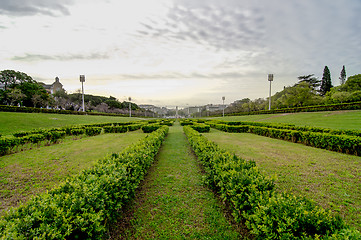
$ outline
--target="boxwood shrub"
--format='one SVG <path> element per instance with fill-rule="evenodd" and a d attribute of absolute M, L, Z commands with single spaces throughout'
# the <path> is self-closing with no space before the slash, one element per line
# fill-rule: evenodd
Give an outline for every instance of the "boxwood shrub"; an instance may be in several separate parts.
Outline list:
<path fill-rule="evenodd" d="M 259 171 L 254 161 L 246 161 L 226 151 L 221 149 L 214 143 L 210 141 L 189 126 L 184 126 L 184 131 L 194 151 L 202 163 L 206 174 L 206 182 L 219 193 L 221 197 L 229 206 L 235 221 L 239 223 L 244 222 L 255 239 L 361 239 L 361 234 L 357 230 L 351 229 L 347 226 L 341 218 L 332 214 L 330 210 L 325 210 L 309 200 L 289 193 L 279 193 L 275 191 L 275 185 L 273 179 L 265 176 Z"/>
<path fill-rule="evenodd" d="M 28 202 L 8 212 L 0 221 L 0 239 L 104 239 L 108 225 L 112 224 L 121 214 L 121 209 L 132 197 L 141 180 L 143 179 L 149 167 L 152 163 L 168 131 L 168 127 L 164 126 L 156 131 L 148 135 L 137 143 L 127 148 L 122 152 L 118 154 L 112 154 L 97 162 L 95 166 L 88 170 L 85 170 L 77 176 L 72 177 L 49 192 L 39 195 L 33 198 Z"/>

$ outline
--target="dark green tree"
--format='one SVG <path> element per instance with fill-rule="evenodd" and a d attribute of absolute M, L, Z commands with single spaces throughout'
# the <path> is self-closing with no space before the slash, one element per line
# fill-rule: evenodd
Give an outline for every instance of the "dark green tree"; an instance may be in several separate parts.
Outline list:
<path fill-rule="evenodd" d="M 328 92 L 330 91 L 333 86 L 332 85 L 331 79 L 331 75 L 328 67 L 326 65 L 323 72 L 323 78 L 322 76 L 321 84 L 319 92 L 321 96 L 323 96 Z"/>
<path fill-rule="evenodd" d="M 315 90 L 320 86 L 320 82 L 321 82 L 318 78 L 314 77 L 314 74 L 310 74 L 308 75 L 300 76 L 298 77 L 299 81 L 297 85 L 304 83 L 304 82 L 309 84 L 310 87 L 314 90 Z"/>
<path fill-rule="evenodd" d="M 340 84 L 343 85 L 345 83 L 346 79 L 346 73 L 345 66 L 343 66 L 342 71 L 341 71 L 339 79 L 340 79 Z"/>

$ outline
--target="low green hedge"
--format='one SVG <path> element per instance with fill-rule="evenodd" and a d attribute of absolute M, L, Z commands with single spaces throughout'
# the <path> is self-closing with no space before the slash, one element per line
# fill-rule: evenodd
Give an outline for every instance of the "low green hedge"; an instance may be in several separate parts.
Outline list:
<path fill-rule="evenodd" d="M 281 129 L 257 126 L 239 125 L 240 126 L 221 124 L 211 124 L 212 127 L 222 131 L 236 133 L 251 133 L 263 136 L 299 143 L 305 144 L 305 145 L 337 152 L 360 156 L 361 154 L 361 137 L 346 135 L 336 135 L 329 133 L 293 130 L 289 129 Z"/>
<path fill-rule="evenodd" d="M 135 131 L 139 129 L 144 125 L 142 124 L 132 124 L 127 126 L 129 132 L 130 131 Z"/>
<path fill-rule="evenodd" d="M 12 210 L 0 220 L 0 239 L 100 239 L 104 238 L 107 232 L 107 227 L 115 221 L 121 214 L 121 209 L 134 195 L 136 189 L 145 175 L 147 170 L 152 163 L 168 131 L 168 127 L 164 126 L 156 131 L 148 135 L 137 143 L 127 148 L 122 152 L 118 154 L 113 154 L 97 162 L 95 166 L 88 170 L 84 170 L 81 174 L 71 178 L 54 189 L 48 192 L 33 198 L 28 202 L 21 206 Z"/>
<path fill-rule="evenodd" d="M 219 148 L 215 143 L 209 141 L 199 133 L 188 126 L 184 126 L 184 131 L 194 151 L 202 163 L 207 177 L 206 182 L 219 193 L 223 201 L 227 202 L 229 206 L 235 221 L 239 223 L 244 222 L 255 239 L 359 239 L 361 235 L 358 231 L 349 229 L 341 218 L 333 215 L 331 211 L 325 210 L 309 200 L 289 193 L 276 193 L 273 179 L 265 176 L 261 173 L 254 162 L 244 160 Z"/>
<path fill-rule="evenodd" d="M 143 125 L 141 128 L 144 133 L 150 133 L 154 131 L 155 131 L 161 127 L 161 125 L 156 123 L 152 124 Z"/>
<path fill-rule="evenodd" d="M 309 106 L 301 107 L 289 108 L 275 109 L 267 110 L 255 111 L 243 112 L 227 113 L 224 115 L 229 116 L 235 116 L 250 115 L 269 114 L 286 113 L 307 112 L 331 111 L 350 110 L 360 110 L 361 108 L 361 102 L 355 102 L 351 103 L 347 103 L 335 104 L 323 105 Z M 219 113 L 216 113 L 218 114 L 212 116 L 223 116 Z"/>
<path fill-rule="evenodd" d="M 192 125 L 188 125 L 192 128 L 198 132 L 203 133 L 209 132 L 210 130 L 210 126 L 202 123 L 195 123 Z"/>
<path fill-rule="evenodd" d="M 123 133 L 128 131 L 128 127 L 126 126 L 105 126 L 104 129 L 104 133 Z"/>
<path fill-rule="evenodd" d="M 361 132 L 360 130 L 334 129 L 317 127 L 305 126 L 296 126 L 292 124 L 278 123 L 253 122 L 243 121 L 232 121 L 228 122 L 224 121 L 216 121 L 212 120 L 214 121 L 209 121 L 209 124 L 225 124 L 228 126 L 254 126 L 272 128 L 290 130 L 294 130 L 308 132 L 314 132 L 327 133 L 335 135 L 342 135 L 357 136 L 361 136 Z"/>
<path fill-rule="evenodd" d="M 81 125 L 71 126 L 66 126 L 61 128 L 43 129 L 38 129 L 27 131 L 17 132 L 12 135 L 15 137 L 0 137 L 0 156 L 4 155 L 10 152 L 17 147 L 24 144 L 29 143 L 38 143 L 42 141 L 47 140 L 52 143 L 56 143 L 60 139 L 66 136 L 77 136 L 85 134 L 88 136 L 93 136 L 97 135 L 101 133 L 103 128 L 105 133 L 122 133 L 128 131 L 134 131 L 140 129 L 142 125 L 135 121 L 136 122 L 118 123 L 102 123 Z"/>

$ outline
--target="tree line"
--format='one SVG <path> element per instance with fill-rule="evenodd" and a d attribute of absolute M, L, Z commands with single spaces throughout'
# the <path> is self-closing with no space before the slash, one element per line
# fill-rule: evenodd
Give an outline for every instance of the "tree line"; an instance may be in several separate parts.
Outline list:
<path fill-rule="evenodd" d="M 345 66 L 343 66 L 339 77 L 340 85 L 335 87 L 332 85 L 331 76 L 329 68 L 325 65 L 323 75 L 321 80 L 316 77 L 312 74 L 300 76 L 296 79 L 299 81 L 292 86 L 285 87 L 282 91 L 278 92 L 271 97 L 271 103 L 272 109 L 289 108 L 308 106 L 317 105 L 321 105 L 352 102 L 361 101 L 361 74 L 350 76 L 346 81 L 346 73 Z M 225 113 L 243 112 L 267 110 L 268 108 L 269 99 L 259 98 L 251 101 L 248 97 L 234 102 L 228 107 L 225 109 Z"/>
<path fill-rule="evenodd" d="M 82 104 L 82 95 L 79 90 L 77 93 L 69 94 L 63 90 L 58 91 L 53 94 L 48 93 L 42 84 L 33 79 L 33 78 L 25 73 L 13 70 L 4 70 L 0 72 L 0 105 L 17 106 L 29 107 L 48 108 L 63 110 L 67 110 L 80 111 Z M 84 94 L 85 108 L 88 111 L 112 113 L 118 113 L 127 114 L 129 110 L 129 105 L 131 105 L 131 109 L 136 114 L 141 111 L 137 104 L 125 101 L 121 102 L 113 96 L 107 97 Z"/>

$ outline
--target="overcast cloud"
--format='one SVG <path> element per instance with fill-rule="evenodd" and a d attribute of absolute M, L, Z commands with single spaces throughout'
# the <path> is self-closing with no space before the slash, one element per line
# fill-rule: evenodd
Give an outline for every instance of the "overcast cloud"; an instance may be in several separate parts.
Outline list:
<path fill-rule="evenodd" d="M 361 2 L 357 0 L 317 1 L 258 0 L 252 1 L 228 0 L 144 0 L 122 1 L 113 0 L 103 1 L 69 0 L 24 0 L 20 1 L 2 0 L 0 4 L 0 34 L 1 38 L 0 63 L 3 69 L 13 69 L 25 72 L 50 84 L 57 75 L 67 91 L 72 92 L 79 88 L 78 77 L 81 73 L 87 77 L 85 88 L 88 93 L 117 96 L 121 101 L 130 95 L 138 103 L 154 103 L 166 105 L 194 105 L 221 102 L 221 97 L 225 96 L 228 103 L 247 97 L 252 99 L 267 96 L 268 92 L 267 73 L 274 73 L 273 92 L 282 90 L 284 86 L 295 84 L 299 75 L 314 74 L 321 78 L 325 64 L 330 68 L 334 85 L 338 85 L 338 77 L 344 64 L 348 76 L 361 73 L 361 22 L 358 17 L 361 10 Z"/>

